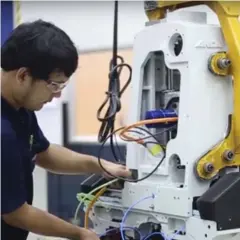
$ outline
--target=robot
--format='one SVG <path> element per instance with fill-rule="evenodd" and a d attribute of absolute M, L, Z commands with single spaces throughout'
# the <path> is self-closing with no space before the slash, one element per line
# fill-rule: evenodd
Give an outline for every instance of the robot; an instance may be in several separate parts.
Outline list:
<path fill-rule="evenodd" d="M 149 20 L 145 27 L 136 37 L 134 41 L 134 48 L 133 71 L 131 85 L 131 94 L 128 126 L 121 131 L 120 136 L 128 141 L 127 146 L 126 164 L 133 174 L 132 181 L 112 181 L 112 185 L 105 185 L 98 194 L 98 198 L 87 212 L 93 225 L 93 229 L 100 235 L 103 240 L 112 239 L 116 240 L 121 239 L 144 240 L 148 239 L 189 240 L 221 240 L 240 239 L 240 175 L 239 171 L 240 159 L 240 26 L 239 18 L 240 2 L 218 1 L 197 2 L 185 1 L 145 1 L 145 11 Z M 220 26 L 207 24 L 206 13 L 198 12 L 182 11 L 183 8 L 206 3 L 219 17 Z M 89 199 L 95 197 L 89 192 Z"/>

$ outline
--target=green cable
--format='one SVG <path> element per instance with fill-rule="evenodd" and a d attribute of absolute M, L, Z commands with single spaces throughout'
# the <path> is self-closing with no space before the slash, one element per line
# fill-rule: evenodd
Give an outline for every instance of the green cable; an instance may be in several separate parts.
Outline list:
<path fill-rule="evenodd" d="M 86 199 L 87 198 L 89 200 L 93 200 L 94 199 L 94 195 L 91 195 L 87 193 L 79 193 L 78 195 L 77 193 L 77 198 L 79 202 L 83 200 L 81 199 Z"/>
<path fill-rule="evenodd" d="M 92 196 L 90 195 L 94 195 L 92 194 L 104 187 L 106 187 L 118 181 L 118 179 L 114 179 L 110 181 L 100 186 L 99 186 L 91 191 L 85 195 L 82 199 L 81 198 L 81 197 L 78 198 L 78 196 L 82 195 L 80 194 L 82 193 L 77 194 L 77 198 L 79 201 L 79 199 L 81 199 L 75 211 L 74 220 L 75 222 L 77 219 L 77 215 L 82 205 L 86 200 L 87 199 L 91 199 Z"/>
<path fill-rule="evenodd" d="M 91 195 L 87 193 L 79 193 L 78 195 L 77 193 L 77 198 L 79 202 L 82 201 L 84 205 L 88 205 L 95 197 L 94 195 Z M 102 202 L 99 198 L 98 201 L 98 202 Z"/>

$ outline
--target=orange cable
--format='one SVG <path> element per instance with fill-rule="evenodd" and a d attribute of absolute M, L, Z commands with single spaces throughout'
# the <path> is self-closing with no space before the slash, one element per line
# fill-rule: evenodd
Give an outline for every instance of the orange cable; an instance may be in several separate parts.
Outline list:
<path fill-rule="evenodd" d="M 89 221 L 89 214 L 91 210 L 91 209 L 100 196 L 107 190 L 107 187 L 103 187 L 105 188 L 100 189 L 100 192 L 99 190 L 89 204 L 85 212 L 84 228 L 88 229 Z"/>
<path fill-rule="evenodd" d="M 135 123 L 124 128 L 119 134 L 121 138 L 124 138 L 131 141 L 135 141 L 139 143 L 143 143 L 143 141 L 142 139 L 138 139 L 133 137 L 131 137 L 127 135 L 126 134 L 127 131 L 132 128 L 141 126 L 147 124 L 157 123 L 161 123 L 176 122 L 178 119 L 178 117 L 173 117 L 171 118 L 163 118 L 155 119 L 143 120 Z"/>
<path fill-rule="evenodd" d="M 129 140 L 132 140 L 140 143 L 141 140 L 128 136 L 125 134 L 129 129 L 140 126 L 145 124 L 160 123 L 176 122 L 179 119 L 176 117 L 172 117 L 174 118 L 163 118 L 157 119 L 143 120 L 128 126 L 123 129 L 120 133 L 120 137 L 123 137 Z M 86 228 L 87 230 L 89 223 L 89 214 L 93 206 L 98 199 L 107 189 L 107 187 L 103 187 L 100 191 L 99 190 L 89 204 L 85 212 L 84 228 Z"/>

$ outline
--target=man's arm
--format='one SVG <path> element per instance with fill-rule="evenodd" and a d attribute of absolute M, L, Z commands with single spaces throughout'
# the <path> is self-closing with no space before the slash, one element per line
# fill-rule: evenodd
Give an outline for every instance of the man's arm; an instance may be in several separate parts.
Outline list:
<path fill-rule="evenodd" d="M 41 167 L 47 170 L 55 173 L 70 174 L 79 174 L 98 173 L 102 172 L 102 171 L 98 163 L 97 158 L 89 155 L 81 154 L 72 151 L 66 148 L 56 144 L 50 144 L 49 142 L 43 133 L 38 123 L 35 113 L 33 113 L 33 117 L 35 121 L 35 138 L 37 149 L 36 148 L 37 155 L 36 160 L 36 164 Z"/>
<path fill-rule="evenodd" d="M 78 174 L 82 173 L 86 174 L 91 173 L 102 173 L 102 171 L 98 163 L 98 162 L 97 158 L 92 156 L 78 153 L 61 146 L 54 144 L 50 144 L 49 148 L 46 151 L 39 153 L 36 159 L 36 164 L 52 172 L 66 174 Z M 108 161 L 103 160 L 103 164 Z"/>
<path fill-rule="evenodd" d="M 8 131 L 2 129 L 1 140 L 1 197 L 2 195 L 1 204 L 1 215 L 3 220 L 8 224 L 12 226 L 24 229 L 31 232 L 43 235 L 59 237 L 80 240 L 99 240 L 99 238 L 93 233 L 89 231 L 78 227 L 64 221 L 46 212 L 40 210 L 31 206 L 26 203 L 27 195 L 25 187 L 25 182 L 22 161 L 17 140 L 14 132 L 10 130 Z"/>
<path fill-rule="evenodd" d="M 36 140 L 38 148 L 37 151 L 36 164 L 43 168 L 55 173 L 68 174 L 85 174 L 94 173 L 103 174 L 108 176 L 102 169 L 99 165 L 97 158 L 89 155 L 83 154 L 78 153 L 61 146 L 54 144 L 50 144 L 42 132 L 38 124 L 36 118 Z M 129 177 L 131 176 L 131 172 L 127 170 L 123 165 L 115 164 L 105 160 L 101 160 L 103 167 L 114 176 Z"/>
<path fill-rule="evenodd" d="M 20 207 L 14 211 L 8 214 L 5 214 L 2 216 L 5 222 L 10 225 L 16 227 L 27 230 L 34 233 L 46 236 L 60 237 L 75 240 L 99 240 L 96 234 L 90 231 L 71 224 L 57 217 L 39 209 L 33 207 L 25 203 Z"/>

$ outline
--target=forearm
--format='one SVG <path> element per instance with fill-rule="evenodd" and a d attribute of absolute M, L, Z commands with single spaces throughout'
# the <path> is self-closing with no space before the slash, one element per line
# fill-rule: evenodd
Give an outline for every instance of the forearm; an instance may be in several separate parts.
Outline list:
<path fill-rule="evenodd" d="M 38 209 L 26 204 L 25 204 L 14 212 L 2 218 L 10 225 L 38 234 L 46 236 L 51 236 L 72 239 L 80 239 L 80 235 L 81 229 L 78 227 L 62 220 L 44 211 Z"/>
<path fill-rule="evenodd" d="M 51 144 L 49 148 L 46 152 L 40 154 L 37 158 L 37 164 L 42 167 L 52 172 L 66 174 L 80 174 L 81 172 L 85 174 L 86 173 L 100 173 L 101 171 L 97 158 L 92 156 L 78 153 L 70 150 L 61 146 L 53 144 Z"/>

